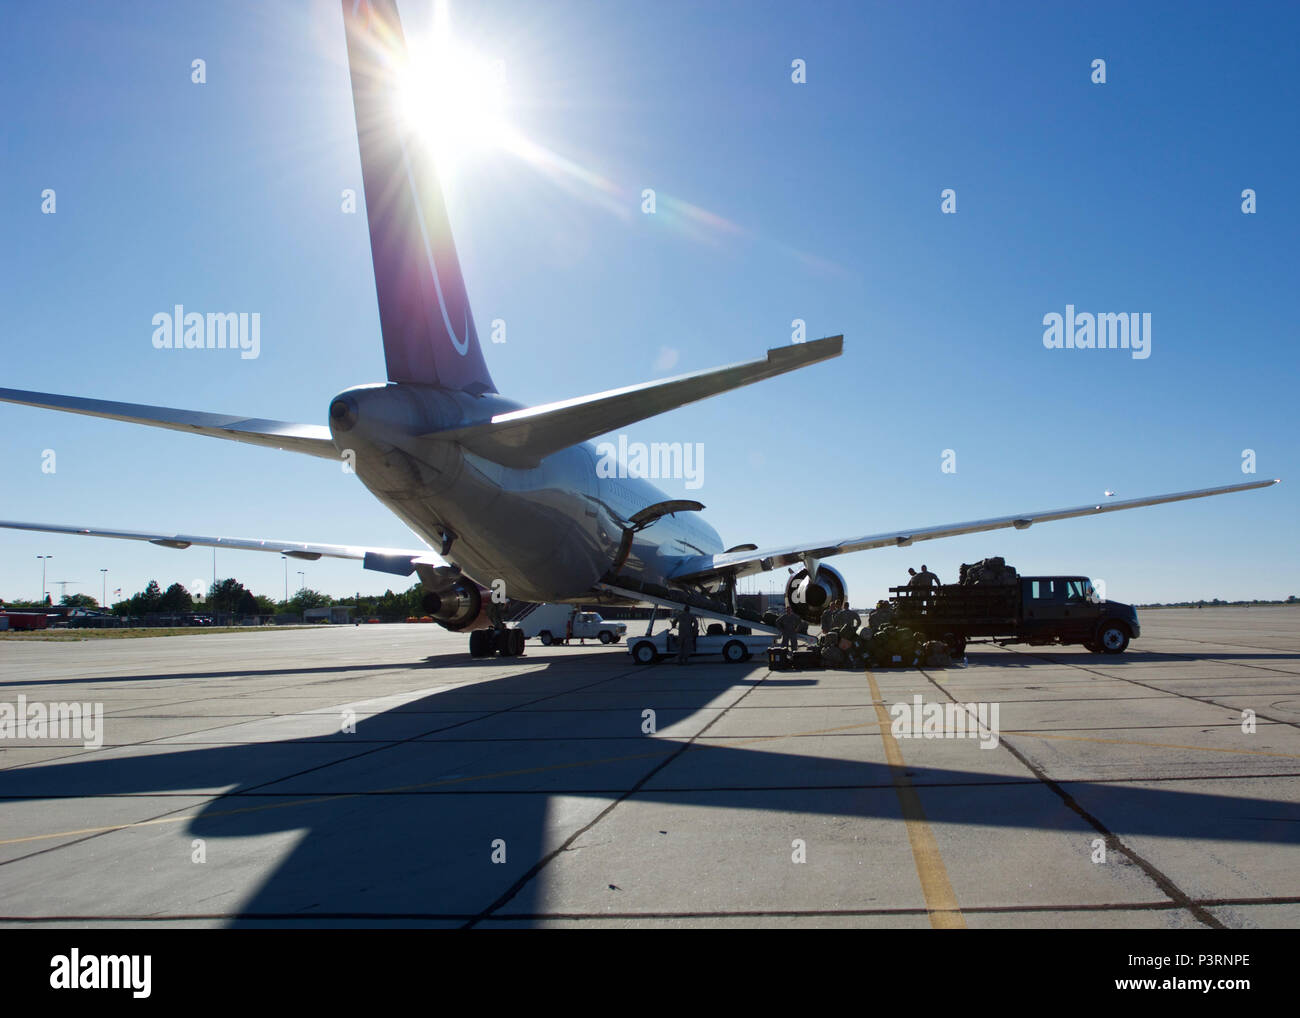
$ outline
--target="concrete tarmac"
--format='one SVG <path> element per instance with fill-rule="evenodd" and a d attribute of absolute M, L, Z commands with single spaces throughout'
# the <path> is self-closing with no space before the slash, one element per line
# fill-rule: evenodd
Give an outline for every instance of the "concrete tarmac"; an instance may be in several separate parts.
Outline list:
<path fill-rule="evenodd" d="M 0 926 L 410 926 L 1115 927 L 1120 928 L 1297 927 L 1300 916 L 1300 607 L 1142 611 L 1143 636 L 1122 656 L 1094 655 L 1081 648 L 971 647 L 964 668 L 770 673 L 764 663 L 633 666 L 623 646 L 529 647 L 523 659 L 469 660 L 466 637 L 425 625 L 338 627 L 307 631 L 57 643 L 0 642 L 0 705 L 103 704 L 103 739 L 0 736 Z M 969 702 L 991 722 L 980 738 L 917 736 L 894 722 L 918 695 L 923 706 Z"/>

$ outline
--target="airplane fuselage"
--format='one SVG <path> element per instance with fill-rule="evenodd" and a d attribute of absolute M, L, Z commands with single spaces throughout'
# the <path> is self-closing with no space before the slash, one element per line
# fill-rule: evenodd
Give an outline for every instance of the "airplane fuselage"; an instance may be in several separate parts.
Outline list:
<path fill-rule="evenodd" d="M 485 588 L 503 580 L 508 597 L 532 601 L 558 601 L 587 595 L 618 564 L 618 574 L 665 586 L 682 559 L 723 551 L 719 534 L 694 512 L 665 516 L 637 534 L 620 564 L 620 548 L 630 516 L 669 497 L 642 477 L 598 477 L 596 451 L 589 442 L 559 451 L 529 470 L 506 467 L 469 452 L 435 433 L 521 409 L 521 405 L 494 394 L 476 396 L 431 386 L 393 383 L 351 388 L 331 401 L 330 430 L 337 449 L 370 492 L 447 560 Z"/>

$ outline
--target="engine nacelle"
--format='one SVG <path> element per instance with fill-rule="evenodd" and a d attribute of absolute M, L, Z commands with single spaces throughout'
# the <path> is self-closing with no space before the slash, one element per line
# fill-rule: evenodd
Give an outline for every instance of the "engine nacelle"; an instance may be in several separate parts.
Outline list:
<path fill-rule="evenodd" d="M 463 576 L 459 576 L 444 585 L 431 590 L 427 585 L 422 600 L 423 610 L 447 630 L 458 632 L 484 628 L 491 625 L 487 615 L 484 593 L 473 581 Z"/>
<path fill-rule="evenodd" d="M 824 608 L 830 601 L 844 601 L 847 597 L 847 587 L 843 576 L 833 568 L 823 564 L 819 567 L 816 581 L 811 580 L 807 568 L 802 569 L 790 576 L 785 589 L 785 600 L 787 607 L 806 622 L 815 623 L 819 621 Z"/>

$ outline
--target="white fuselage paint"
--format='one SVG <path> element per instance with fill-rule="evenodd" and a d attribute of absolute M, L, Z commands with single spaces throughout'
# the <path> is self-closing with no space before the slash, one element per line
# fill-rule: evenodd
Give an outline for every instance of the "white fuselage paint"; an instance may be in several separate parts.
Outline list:
<path fill-rule="evenodd" d="M 628 517 L 670 497 L 643 478 L 598 478 L 596 449 L 589 442 L 559 451 L 529 470 L 504 467 L 431 434 L 523 408 L 496 395 L 476 397 L 427 386 L 389 384 L 355 388 L 339 395 L 356 406 L 356 420 L 346 427 L 331 419 L 331 432 L 341 455 L 352 451 L 357 475 L 367 488 L 430 546 L 439 549 L 445 529 L 456 535 L 444 557 L 485 588 L 503 580 L 508 597 L 544 602 L 581 598 L 607 575 L 618 554 Z M 637 534 L 619 575 L 666 586 L 683 560 L 724 550 L 719 534 L 694 512 L 665 516 Z"/>

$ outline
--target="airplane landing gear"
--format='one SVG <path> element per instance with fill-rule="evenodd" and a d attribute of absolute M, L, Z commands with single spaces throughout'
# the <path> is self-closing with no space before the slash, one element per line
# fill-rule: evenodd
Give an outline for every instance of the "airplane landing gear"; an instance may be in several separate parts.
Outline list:
<path fill-rule="evenodd" d="M 515 657 L 524 654 L 525 638 L 522 630 L 506 628 L 489 628 L 471 631 L 469 651 L 472 658 L 484 658 L 499 654 L 503 657 Z"/>

